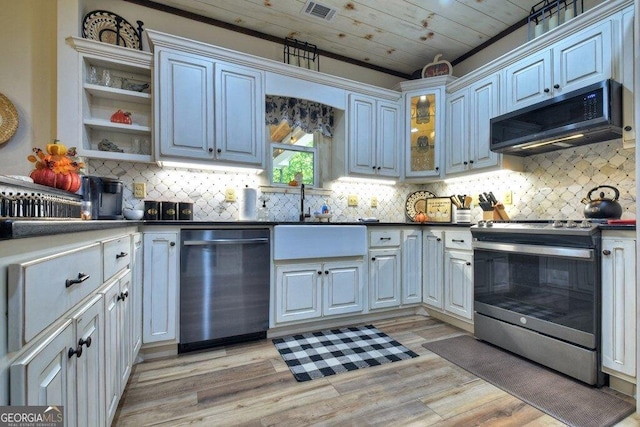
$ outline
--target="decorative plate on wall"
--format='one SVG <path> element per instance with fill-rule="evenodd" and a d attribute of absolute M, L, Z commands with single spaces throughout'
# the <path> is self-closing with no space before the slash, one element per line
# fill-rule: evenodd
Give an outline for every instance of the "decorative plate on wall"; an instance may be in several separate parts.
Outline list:
<path fill-rule="evenodd" d="M 0 93 L 0 144 L 7 142 L 15 133 L 18 127 L 19 119 L 16 108 L 6 96 Z"/>
<path fill-rule="evenodd" d="M 427 204 L 426 199 L 435 198 L 435 194 L 428 191 L 417 191 L 408 195 L 406 200 L 405 209 L 406 216 L 408 220 L 414 221 L 416 215 L 420 212 L 426 213 L 427 209 Z"/>
<path fill-rule="evenodd" d="M 137 21 L 139 26 L 137 30 L 127 21 L 123 18 L 111 12 L 100 10 L 96 10 L 86 14 L 83 21 L 82 37 L 129 48 L 141 50 L 141 42 L 140 37 L 142 30 L 142 21 Z"/>

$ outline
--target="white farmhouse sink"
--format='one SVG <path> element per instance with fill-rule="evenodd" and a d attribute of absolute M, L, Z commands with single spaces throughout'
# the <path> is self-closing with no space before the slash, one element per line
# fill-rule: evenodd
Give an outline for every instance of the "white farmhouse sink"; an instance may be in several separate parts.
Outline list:
<path fill-rule="evenodd" d="M 274 260 L 281 260 L 359 256 L 365 255 L 367 250 L 366 235 L 366 227 L 357 225 L 278 225 L 274 227 Z"/>

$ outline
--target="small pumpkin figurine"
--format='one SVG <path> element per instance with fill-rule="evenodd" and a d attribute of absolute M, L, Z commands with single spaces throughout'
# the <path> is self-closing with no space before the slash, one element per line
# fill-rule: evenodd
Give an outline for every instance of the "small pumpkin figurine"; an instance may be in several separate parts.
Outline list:
<path fill-rule="evenodd" d="M 415 215 L 414 220 L 415 222 L 424 223 L 428 221 L 428 217 L 424 212 L 420 211 Z"/>
<path fill-rule="evenodd" d="M 118 123 L 131 125 L 132 123 L 131 113 L 129 112 L 125 112 L 119 109 L 111 116 L 110 121 L 114 123 Z"/>

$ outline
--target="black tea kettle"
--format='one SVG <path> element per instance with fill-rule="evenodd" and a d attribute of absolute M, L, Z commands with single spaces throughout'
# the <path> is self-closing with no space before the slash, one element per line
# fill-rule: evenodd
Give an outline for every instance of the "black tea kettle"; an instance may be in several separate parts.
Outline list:
<path fill-rule="evenodd" d="M 603 185 L 590 190 L 586 198 L 582 199 L 582 202 L 586 204 L 584 211 L 584 216 L 587 218 L 595 218 L 618 219 L 622 216 L 622 207 L 617 201 L 619 197 L 619 192 L 617 188 L 607 185 Z M 599 189 L 603 189 L 606 188 L 613 190 L 615 195 L 613 199 L 605 198 L 605 192 L 600 192 L 599 194 L 600 198 L 596 199 L 592 199 L 592 194 Z"/>

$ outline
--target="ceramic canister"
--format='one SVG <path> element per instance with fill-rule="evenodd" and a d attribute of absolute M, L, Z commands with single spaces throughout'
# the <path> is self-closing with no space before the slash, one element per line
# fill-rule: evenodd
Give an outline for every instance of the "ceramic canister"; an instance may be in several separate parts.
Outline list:
<path fill-rule="evenodd" d="M 178 217 L 178 213 L 177 209 L 178 207 L 176 202 L 162 201 L 160 206 L 161 216 L 160 220 L 176 220 Z"/>
<path fill-rule="evenodd" d="M 178 219 L 181 220 L 193 220 L 193 203 L 187 202 L 179 202 L 178 205 Z"/>
<path fill-rule="evenodd" d="M 144 220 L 160 220 L 160 202 L 154 201 L 144 201 Z"/>

